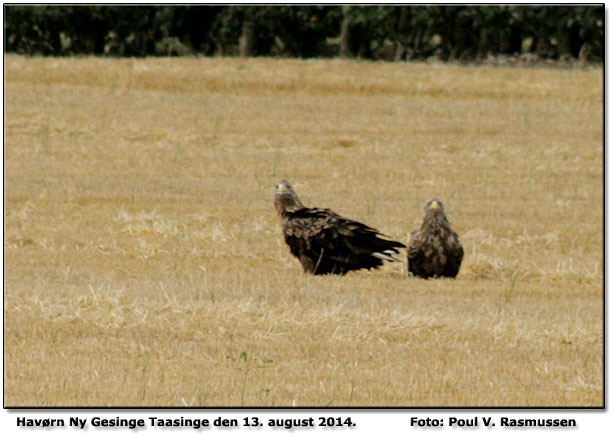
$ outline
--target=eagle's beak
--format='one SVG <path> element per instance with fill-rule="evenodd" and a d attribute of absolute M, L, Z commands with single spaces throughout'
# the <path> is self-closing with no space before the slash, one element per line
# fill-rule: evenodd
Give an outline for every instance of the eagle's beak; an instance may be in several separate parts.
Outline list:
<path fill-rule="evenodd" d="M 430 208 L 434 210 L 438 210 L 439 209 L 439 205 L 436 201 L 432 201 L 429 206 Z"/>

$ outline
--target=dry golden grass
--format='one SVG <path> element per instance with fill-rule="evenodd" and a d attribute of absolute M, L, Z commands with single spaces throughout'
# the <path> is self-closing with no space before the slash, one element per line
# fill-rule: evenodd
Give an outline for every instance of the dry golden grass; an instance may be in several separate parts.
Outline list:
<path fill-rule="evenodd" d="M 603 397 L 603 81 L 601 69 L 569 70 L 447 66 L 418 64 L 256 59 L 31 59 L 5 55 L 4 396 L 5 406 L 370 406 L 601 406 Z M 422 202 L 433 195 L 442 198 L 465 247 L 466 258 L 456 281 L 408 278 L 400 262 L 377 271 L 327 277 L 307 277 L 285 247 L 272 203 L 273 185 L 282 178 L 292 181 L 306 205 L 328 207 L 404 241 L 422 220 Z"/>

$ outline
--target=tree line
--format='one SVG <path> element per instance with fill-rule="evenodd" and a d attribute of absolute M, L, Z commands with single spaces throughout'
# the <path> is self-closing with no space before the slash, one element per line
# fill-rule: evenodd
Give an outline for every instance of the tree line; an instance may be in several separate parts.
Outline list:
<path fill-rule="evenodd" d="M 544 59 L 580 59 L 599 62 L 604 60 L 605 9 L 603 5 L 556 5 L 523 6 L 519 5 L 429 6 L 360 6 L 356 5 L 284 6 L 234 6 L 212 5 L 162 6 L 93 6 L 75 5 L 55 6 L 5 5 L 4 12 L 5 52 L 51 56 L 88 55 L 111 56 L 267 56 L 307 58 L 316 57 L 351 57 L 369 59 L 402 60 L 437 58 L 443 60 L 471 61 L 484 59 L 490 56 L 531 54 Z"/>

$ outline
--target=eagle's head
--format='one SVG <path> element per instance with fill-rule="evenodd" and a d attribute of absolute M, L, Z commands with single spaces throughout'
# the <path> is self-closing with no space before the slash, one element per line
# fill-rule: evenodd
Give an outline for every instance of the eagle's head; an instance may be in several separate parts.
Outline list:
<path fill-rule="evenodd" d="M 288 181 L 284 180 L 283 180 L 276 184 L 275 189 L 275 194 L 278 195 L 282 195 L 288 193 L 293 193 L 295 196 L 295 193 L 291 185 Z"/>
<path fill-rule="evenodd" d="M 428 226 L 437 225 L 449 225 L 449 223 L 445 213 L 443 202 L 437 198 L 431 198 L 426 201 L 424 208 L 425 214 L 423 225 L 424 226 L 428 224 Z"/>
<path fill-rule="evenodd" d="M 431 198 L 426 201 L 425 206 L 424 208 L 426 213 L 434 213 L 439 212 L 443 213 L 444 211 L 444 207 L 442 201 L 437 198 Z"/>
<path fill-rule="evenodd" d="M 304 207 L 290 183 L 285 180 L 283 180 L 275 185 L 275 207 L 280 215 L 286 214 L 297 210 Z"/>

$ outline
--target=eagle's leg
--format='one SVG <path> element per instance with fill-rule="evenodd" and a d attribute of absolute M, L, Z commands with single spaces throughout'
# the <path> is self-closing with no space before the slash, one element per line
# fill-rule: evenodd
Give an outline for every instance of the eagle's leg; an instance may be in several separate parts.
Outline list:
<path fill-rule="evenodd" d="M 312 258 L 303 253 L 299 257 L 299 259 L 303 268 L 304 272 L 307 273 L 315 274 L 316 264 L 314 263 Z"/>

